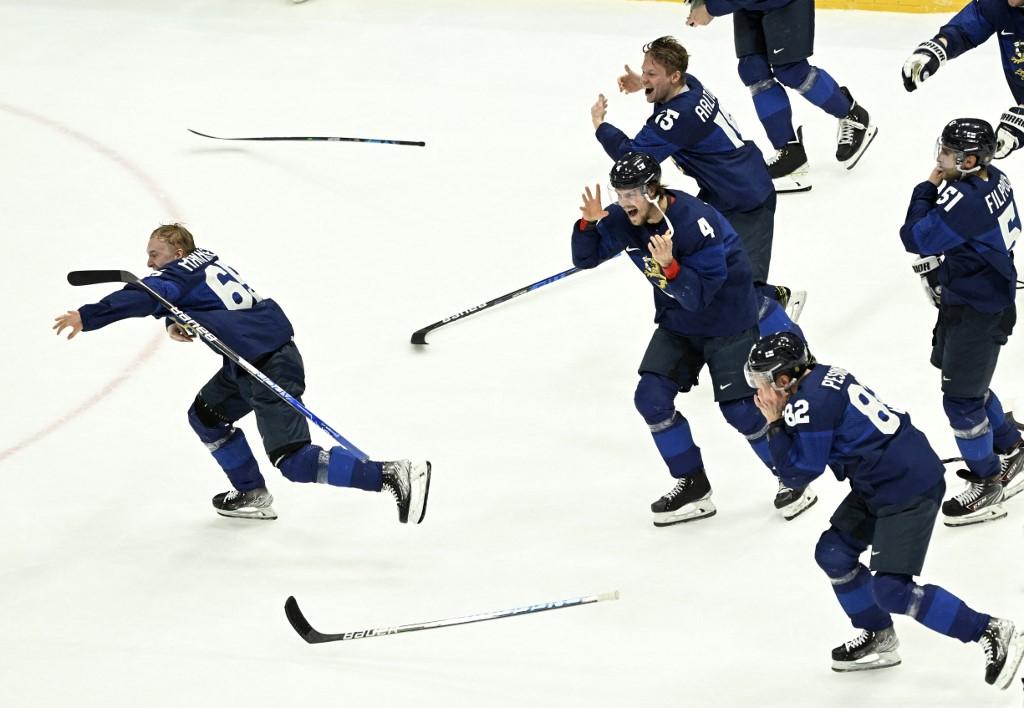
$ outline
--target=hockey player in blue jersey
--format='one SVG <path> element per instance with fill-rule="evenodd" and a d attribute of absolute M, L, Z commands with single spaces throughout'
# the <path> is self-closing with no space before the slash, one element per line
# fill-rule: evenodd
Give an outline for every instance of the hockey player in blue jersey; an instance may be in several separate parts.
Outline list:
<path fill-rule="evenodd" d="M 575 224 L 572 236 L 573 264 L 580 268 L 592 268 L 623 251 L 652 284 L 657 327 L 639 367 L 640 379 L 633 398 L 676 485 L 651 506 L 655 526 L 664 526 L 707 517 L 716 513 L 700 449 L 694 443 L 687 420 L 674 407 L 677 393 L 691 390 L 705 364 L 709 368 L 715 399 L 728 423 L 744 435 L 760 458 L 770 467 L 765 438 L 766 421 L 753 404 L 753 392 L 742 377 L 746 354 L 758 336 L 758 299 L 753 291 L 749 263 L 734 230 L 719 212 L 693 196 L 661 186 L 659 163 L 650 155 L 635 152 L 624 155 L 613 167 L 610 181 L 619 201 L 603 208 L 599 188 L 583 194 L 582 218 Z M 787 520 L 794 517 L 814 503 L 817 497 L 805 486 L 791 489 L 780 484 L 774 505 Z M 774 304 L 775 316 L 786 317 Z"/>
<path fill-rule="evenodd" d="M 942 26 L 933 38 L 920 43 L 904 64 L 902 71 L 903 82 L 906 90 L 912 92 L 933 75 L 948 61 L 984 43 L 996 34 L 1005 78 L 1015 103 L 1002 114 L 997 133 L 997 146 L 993 157 L 1002 159 L 1024 144 L 1024 0 L 972 0 L 946 24 Z"/>
<path fill-rule="evenodd" d="M 925 256 L 914 265 L 929 286 L 939 313 L 933 336 L 931 364 L 941 369 L 943 406 L 968 469 L 958 472 L 968 483 L 965 489 L 942 505 L 946 525 L 958 526 L 1000 518 L 1006 514 L 1001 502 L 1024 489 L 1024 445 L 1021 434 L 1005 415 L 999 400 L 990 387 L 1001 347 L 1007 342 L 1017 318 L 1014 301 L 1017 276 L 1012 251 L 1021 234 L 1021 219 L 1007 175 L 990 165 L 996 142 L 991 126 L 983 120 L 966 118 L 951 121 L 943 130 L 936 149 L 937 162 L 928 179 L 915 187 L 900 236 L 907 251 Z"/>
<path fill-rule="evenodd" d="M 213 496 L 213 507 L 223 516 L 256 519 L 276 519 L 271 497 L 243 431 L 232 424 L 253 411 L 267 456 L 287 479 L 297 482 L 317 482 L 378 492 L 387 489 L 396 498 L 401 522 L 421 523 L 425 513 L 430 479 L 430 463 L 404 460 L 389 462 L 362 461 L 340 445 L 327 450 L 311 444 L 308 423 L 302 415 L 226 358 L 221 369 L 200 391 L 188 412 L 189 423 L 227 476 L 234 490 Z M 290 394 L 298 399 L 305 390 L 304 365 L 293 339 L 292 325 L 276 301 L 260 297 L 235 271 L 211 251 L 196 248 L 191 233 L 180 223 L 158 227 L 148 241 L 148 267 L 157 271 L 142 281 L 186 312 Z M 143 290 L 130 285 L 98 301 L 57 317 L 53 328 L 58 335 L 70 328 L 68 340 L 81 331 L 92 331 L 129 317 L 169 317 L 169 313 Z M 187 342 L 194 336 L 169 320 L 168 332 L 173 340 Z"/>
<path fill-rule="evenodd" d="M 714 17 L 732 14 L 739 77 L 751 92 L 756 111 L 776 152 L 769 160 L 769 170 L 779 191 L 802 191 L 811 187 L 801 129 L 794 130 L 791 105 L 785 88 L 793 89 L 814 105 L 838 119 L 836 159 L 848 169 L 854 168 L 878 131 L 871 123 L 868 111 L 855 101 L 846 87 L 842 87 L 823 69 L 807 62 L 813 53 L 815 8 L 812 0 L 693 0 L 687 23 L 691 26 L 707 25 Z"/>
<path fill-rule="evenodd" d="M 628 94 L 643 89 L 648 102 L 654 105 L 654 112 L 640 132 L 632 139 L 606 120 L 608 100 L 601 94 L 590 110 L 596 137 L 612 160 L 617 160 L 629 152 L 636 151 L 652 155 L 660 162 L 670 157 L 684 173 L 694 178 L 700 188 L 697 196 L 725 216 L 739 235 L 750 262 L 755 285 L 761 293 L 779 300 L 785 307 L 793 296 L 793 305 L 801 308 L 807 293 L 792 293 L 788 288 L 767 285 L 773 240 L 776 195 L 759 149 L 751 141 L 744 141 L 728 113 L 722 110 L 717 98 L 694 76 L 687 73 L 688 57 L 686 50 L 673 37 L 661 37 L 645 46 L 642 74 L 636 74 L 626 66 L 626 74 L 618 78 L 619 89 Z"/>
<path fill-rule="evenodd" d="M 923 434 L 913 426 L 907 413 L 882 403 L 874 393 L 843 368 L 817 363 L 800 337 L 788 332 L 766 336 L 751 350 L 744 370 L 749 384 L 757 389 L 756 404 L 768 421 L 769 454 L 782 482 L 792 486 L 808 485 L 830 467 L 839 481 L 848 480 L 852 489 L 830 518 L 830 527 L 819 537 L 814 558 L 828 577 L 842 609 L 862 634 L 832 650 L 833 670 L 841 672 L 883 668 L 901 663 L 891 613 L 908 615 L 930 629 L 965 642 L 979 642 L 985 654 L 985 681 L 1004 689 L 1009 686 L 1024 654 L 1024 637 L 1010 621 L 977 612 L 942 587 L 913 581 L 922 569 L 944 489 L 944 467 Z M 870 570 L 858 561 L 870 545 Z"/>

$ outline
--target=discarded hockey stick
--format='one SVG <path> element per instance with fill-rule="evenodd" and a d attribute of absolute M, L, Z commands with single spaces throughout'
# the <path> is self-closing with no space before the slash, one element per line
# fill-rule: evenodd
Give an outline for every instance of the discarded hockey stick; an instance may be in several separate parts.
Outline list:
<path fill-rule="evenodd" d="M 162 305 L 176 321 L 198 335 L 212 348 L 235 363 L 294 409 L 327 433 L 343 447 L 364 461 L 369 457 L 308 409 L 299 401 L 221 341 L 217 336 L 188 314 L 173 304 L 129 271 L 109 270 L 84 270 L 68 272 L 67 281 L 74 286 L 80 286 L 111 282 L 119 282 L 140 288 Z"/>
<path fill-rule="evenodd" d="M 619 591 L 584 596 L 462 617 L 419 623 L 374 628 L 335 634 L 325 634 L 313 629 L 302 613 L 294 597 L 288 597 L 285 604 L 285 613 L 291 625 L 306 642 L 313 644 L 384 636 L 473 623 L 576 606 L 598 602 L 619 599 Z"/>
<path fill-rule="evenodd" d="M 191 129 L 186 129 L 191 133 L 203 137 L 220 140 L 249 141 L 332 141 L 385 144 L 416 146 L 425 147 L 426 143 L 422 141 L 411 141 L 403 140 L 381 139 L 323 136 L 302 136 L 280 137 L 220 137 L 202 133 Z"/>
<path fill-rule="evenodd" d="M 573 267 L 520 289 L 511 292 L 481 304 L 473 306 L 418 330 L 411 335 L 411 344 L 422 345 L 427 345 L 426 338 L 427 334 L 438 328 L 495 306 L 519 296 L 525 294 L 562 279 L 580 271 L 579 267 Z"/>

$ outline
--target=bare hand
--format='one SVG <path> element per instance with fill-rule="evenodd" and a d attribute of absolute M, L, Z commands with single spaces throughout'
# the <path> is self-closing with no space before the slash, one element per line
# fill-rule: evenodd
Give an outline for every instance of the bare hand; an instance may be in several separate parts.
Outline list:
<path fill-rule="evenodd" d="M 706 7 L 703 3 L 699 4 L 694 3 L 686 23 L 691 27 L 708 25 L 714 18 L 708 11 Z"/>
<path fill-rule="evenodd" d="M 62 315 L 54 318 L 56 324 L 53 325 L 52 329 L 56 330 L 56 334 L 60 336 L 63 330 L 67 328 L 72 329 L 67 338 L 72 339 L 82 330 L 83 324 L 80 315 L 78 311 L 69 311 Z"/>
<path fill-rule="evenodd" d="M 641 76 L 632 70 L 628 65 L 624 66 L 626 73 L 618 78 L 617 82 L 620 92 L 627 94 L 633 93 L 643 88 Z"/>
<path fill-rule="evenodd" d="M 663 235 L 655 235 L 651 237 L 648 246 L 650 253 L 663 269 L 671 265 L 674 259 L 672 253 L 672 235 L 667 233 Z"/>
<path fill-rule="evenodd" d="M 168 335 L 173 341 L 182 342 L 191 342 L 194 340 L 195 334 L 178 323 L 172 323 L 167 328 Z"/>
<path fill-rule="evenodd" d="M 941 167 L 937 166 L 933 168 L 931 173 L 927 179 L 929 182 L 938 187 L 945 178 L 944 175 L 944 171 Z"/>
<path fill-rule="evenodd" d="M 595 186 L 596 194 L 592 193 L 589 186 L 585 188 L 585 192 L 582 196 L 583 205 L 580 209 L 584 220 L 595 223 L 608 215 L 607 211 L 603 209 L 601 202 L 601 189 L 599 184 Z"/>
<path fill-rule="evenodd" d="M 593 105 L 591 109 L 591 113 L 593 125 L 596 130 L 604 121 L 607 110 L 608 103 L 606 98 L 603 94 L 599 94 L 597 100 Z"/>
<path fill-rule="evenodd" d="M 754 397 L 754 403 L 764 416 L 769 423 L 775 422 L 782 417 L 782 413 L 789 399 L 789 394 L 781 392 L 769 386 L 760 387 Z"/>

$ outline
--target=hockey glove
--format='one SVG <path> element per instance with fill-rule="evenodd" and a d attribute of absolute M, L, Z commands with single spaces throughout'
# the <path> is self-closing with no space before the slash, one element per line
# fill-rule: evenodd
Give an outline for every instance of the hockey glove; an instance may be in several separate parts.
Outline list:
<path fill-rule="evenodd" d="M 940 43 L 934 40 L 927 40 L 919 45 L 911 56 L 905 61 L 902 71 L 903 82 L 906 90 L 911 93 L 922 83 L 935 73 L 946 62 L 947 58 L 945 47 Z"/>
<path fill-rule="evenodd" d="M 997 142 L 994 157 L 999 160 L 1006 157 L 1012 152 L 1024 144 L 1024 106 L 1011 106 L 1001 117 L 996 136 Z"/>
<path fill-rule="evenodd" d="M 942 288 L 938 278 L 938 268 L 941 264 L 941 259 L 935 256 L 923 256 L 914 261 L 912 265 L 913 271 L 920 276 L 922 286 L 930 303 L 937 308 L 940 308 Z"/>

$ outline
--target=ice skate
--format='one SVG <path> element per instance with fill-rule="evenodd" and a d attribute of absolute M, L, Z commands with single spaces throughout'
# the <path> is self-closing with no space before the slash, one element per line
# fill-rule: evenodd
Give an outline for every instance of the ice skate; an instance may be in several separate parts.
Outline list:
<path fill-rule="evenodd" d="M 865 630 L 857 637 L 832 650 L 832 670 L 838 672 L 849 672 L 885 668 L 898 665 L 902 662 L 898 653 L 899 641 L 892 626 L 876 631 Z"/>
<path fill-rule="evenodd" d="M 400 523 L 407 523 L 411 520 L 415 525 L 423 521 L 426 511 L 431 475 L 431 465 L 429 461 L 412 463 L 409 459 L 382 463 L 383 487 L 394 496 L 398 507 Z"/>
<path fill-rule="evenodd" d="M 854 167 L 873 140 L 877 132 L 877 127 L 871 125 L 868 111 L 861 106 L 854 100 L 846 87 L 840 87 L 841 92 L 851 101 L 851 107 L 849 113 L 844 118 L 840 119 L 837 132 L 837 143 L 836 158 L 849 170 Z"/>
<path fill-rule="evenodd" d="M 1005 690 L 1011 683 L 1024 655 L 1024 634 L 1016 630 L 1012 621 L 992 617 L 982 636 L 979 640 L 986 657 L 985 679 L 987 683 Z"/>
<path fill-rule="evenodd" d="M 957 475 L 968 482 L 967 487 L 961 492 L 943 503 L 942 510 L 945 526 L 955 527 L 985 522 L 1005 517 L 1007 513 L 1002 504 L 1004 496 L 1002 483 L 998 475 L 986 478 L 980 478 L 963 469 L 958 471 Z"/>
<path fill-rule="evenodd" d="M 1000 467 L 999 479 L 1003 486 L 1003 501 L 1007 500 L 1024 490 L 1024 441 L 1019 441 L 1016 445 L 1003 453 L 999 453 Z"/>
<path fill-rule="evenodd" d="M 704 470 L 702 469 L 691 475 L 677 479 L 675 487 L 651 505 L 654 526 L 661 527 L 713 516 L 718 511 L 710 499 L 711 489 Z"/>
<path fill-rule="evenodd" d="M 271 520 L 276 519 L 277 515 L 272 506 L 273 498 L 266 488 L 261 487 L 243 492 L 233 490 L 215 495 L 212 499 L 212 503 L 218 514 L 227 517 L 263 520 Z"/>
<path fill-rule="evenodd" d="M 777 193 L 809 191 L 812 186 L 808 176 L 809 167 L 802 139 L 802 126 L 797 128 L 795 140 L 789 142 L 776 152 L 766 163 L 771 178 Z"/>
<path fill-rule="evenodd" d="M 775 507 L 787 521 L 794 519 L 816 503 L 817 495 L 807 487 L 800 489 L 794 489 L 787 487 L 779 480 L 779 487 L 774 502 Z"/>

